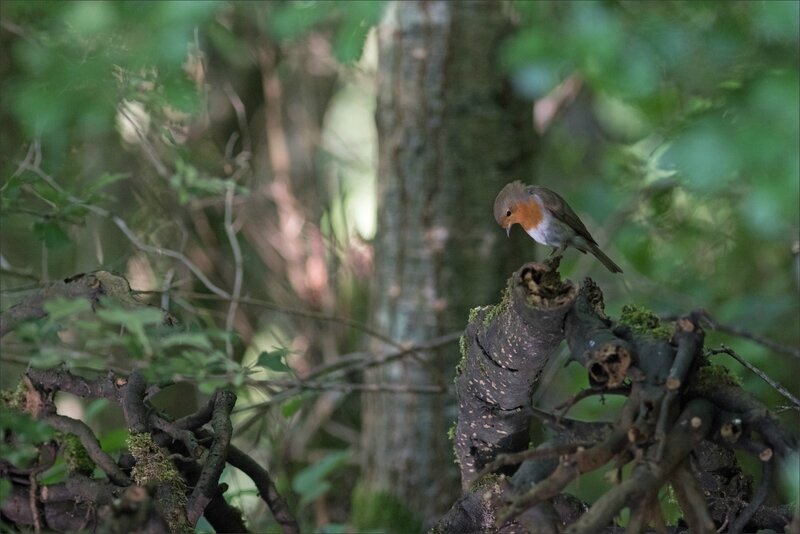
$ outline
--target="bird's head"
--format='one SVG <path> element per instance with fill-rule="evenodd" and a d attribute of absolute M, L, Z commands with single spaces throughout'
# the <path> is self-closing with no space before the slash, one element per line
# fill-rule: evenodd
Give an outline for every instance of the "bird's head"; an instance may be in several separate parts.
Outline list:
<path fill-rule="evenodd" d="M 524 184 L 519 181 L 514 181 L 506 185 L 497 196 L 494 203 L 494 215 L 498 224 L 510 234 L 510 230 L 513 225 L 518 223 L 525 227 L 527 210 L 525 205 L 531 202 L 535 202 L 530 196 Z"/>

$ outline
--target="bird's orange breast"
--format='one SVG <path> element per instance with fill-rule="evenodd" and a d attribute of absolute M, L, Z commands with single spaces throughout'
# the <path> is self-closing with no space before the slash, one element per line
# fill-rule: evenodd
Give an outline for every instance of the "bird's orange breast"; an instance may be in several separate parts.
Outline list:
<path fill-rule="evenodd" d="M 535 200 L 529 200 L 519 205 L 517 209 L 517 214 L 516 221 L 527 231 L 534 229 L 541 223 L 544 218 L 544 214 L 541 205 Z"/>

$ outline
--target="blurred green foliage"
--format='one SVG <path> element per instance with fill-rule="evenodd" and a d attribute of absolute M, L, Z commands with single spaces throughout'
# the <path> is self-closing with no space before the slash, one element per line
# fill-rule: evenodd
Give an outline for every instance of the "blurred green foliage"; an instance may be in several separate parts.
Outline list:
<path fill-rule="evenodd" d="M 38 459 L 39 453 L 38 445 L 47 441 L 53 437 L 53 429 L 44 422 L 34 419 L 29 414 L 3 406 L 0 412 L 0 434 L 13 433 L 13 439 L 9 441 L 4 439 L 0 444 L 0 458 L 21 469 L 28 467 L 34 460 Z"/>
<path fill-rule="evenodd" d="M 569 117 L 546 133 L 537 166 L 542 180 L 560 189 L 597 220 L 614 221 L 615 212 L 623 218 L 621 225 L 604 230 L 618 235 L 607 236 L 634 269 L 626 269 L 630 296 L 663 313 L 675 313 L 703 305 L 720 320 L 747 325 L 796 345 L 800 340 L 798 306 L 798 254 L 792 252 L 800 232 L 800 81 L 798 66 L 800 3 L 790 1 L 721 3 L 711 2 L 514 2 L 521 28 L 505 42 L 501 59 L 519 92 L 533 98 L 545 98 L 567 78 L 577 76 L 592 95 L 585 104 L 596 122 L 589 127 L 571 124 Z"/>
<path fill-rule="evenodd" d="M 518 94 L 545 103 L 566 80 L 580 80 L 581 90 L 541 135 L 534 177 L 514 177 L 551 185 L 571 201 L 598 240 L 627 272 L 619 278 L 592 271 L 602 281 L 611 313 L 617 315 L 624 303 L 638 303 L 665 316 L 705 307 L 716 318 L 796 347 L 800 341 L 799 293 L 800 253 L 791 251 L 800 238 L 800 76 L 798 66 L 800 3 L 793 1 L 745 2 L 589 2 L 509 1 L 516 27 L 503 42 L 497 65 L 506 70 Z M 348 213 L 342 197 L 351 190 L 372 191 L 376 164 L 364 156 L 374 152 L 375 134 L 359 134 L 356 115 L 370 117 L 375 106 L 371 74 L 358 64 L 369 32 L 386 5 L 381 1 L 190 2 L 40 2 L 4 0 L 0 36 L 0 146 L 0 213 L 2 258 L 38 280 L 104 267 L 124 269 L 137 252 L 110 222 L 96 218 L 86 204 L 109 210 L 154 245 L 178 248 L 198 238 L 206 223 L 216 248 L 196 257 L 230 287 L 233 267 L 213 262 L 229 255 L 218 208 L 230 187 L 241 198 L 258 194 L 259 182 L 234 182 L 225 168 L 231 125 L 217 120 L 208 87 L 229 83 L 262 97 L 256 49 L 266 43 L 278 51 L 277 68 L 291 92 L 316 91 L 323 67 L 335 70 L 340 89 L 319 114 L 328 116 L 324 132 L 311 131 L 306 138 L 344 139 L 340 151 L 357 153 L 359 169 L 347 168 L 327 146 L 314 148 L 321 154 L 306 205 L 326 181 L 335 182 L 334 192 L 311 217 L 331 249 L 329 272 L 352 302 L 333 307 L 366 316 L 367 283 L 341 274 L 347 250 L 340 246 L 354 219 L 363 227 L 368 199 L 359 199 L 360 212 Z M 230 359 L 226 345 L 242 348 L 222 326 L 227 309 L 206 309 L 189 298 L 176 297 L 172 304 L 182 310 L 183 326 L 164 327 L 160 311 L 104 305 L 94 315 L 82 301 L 48 302 L 49 317 L 20 327 L 10 351 L 41 367 L 64 361 L 70 369 L 103 369 L 118 365 L 146 365 L 153 380 L 191 379 L 206 393 L 223 386 L 239 387 L 241 403 L 264 400 L 242 386 L 255 377 L 293 376 L 292 355 L 287 349 L 264 350 L 247 347 L 253 358 Z M 317 461 L 297 461 L 277 473 L 279 486 L 293 489 L 302 508 L 321 497 L 348 506 L 350 496 L 331 490 L 332 479 L 350 471 L 350 449 L 340 438 L 325 435 L 319 441 L 329 452 Z M 260 449 L 280 450 L 288 423 L 301 423 L 319 394 L 308 392 L 281 401 L 269 435 L 256 434 Z M 18 448 L 0 450 L 2 457 L 24 464 L 50 432 L 27 419 L 0 414 L 0 430 L 11 428 L 19 438 Z M 782 379 L 796 366 L 761 346 L 737 341 L 749 360 Z M 125 113 L 138 123 L 155 146 L 150 158 L 165 162 L 166 172 L 161 178 L 125 135 Z M 248 309 L 248 325 L 273 347 L 293 338 L 286 323 L 274 324 Z M 263 279 L 289 275 L 268 271 L 256 248 L 244 249 L 244 271 L 252 292 Z M 296 73 L 299 48 L 329 49 L 336 64 Z M 585 371 L 570 368 L 556 376 L 552 390 L 567 396 L 586 383 Z M 746 374 L 745 387 L 774 406 L 783 402 L 767 384 Z M 609 415 L 619 399 L 575 407 L 577 415 L 595 418 Z M 101 436 L 105 450 L 117 452 L 124 446 L 125 433 L 115 427 Z M 17 168 L 31 147 L 40 148 L 40 172 Z M 154 277 L 161 284 L 175 263 L 153 254 Z M 360 346 L 361 333 L 352 328 L 341 334 L 339 348 Z M 575 253 L 562 264 L 572 274 L 583 274 L 589 267 Z M 212 130 L 204 138 L 183 140 L 181 134 L 198 122 Z M 733 342 L 731 337 L 710 331 L 708 343 Z M 283 120 L 301 122 L 296 107 L 283 110 Z M 2 276 L 2 290 L 21 287 L 18 279 Z M 592 482 L 584 480 L 578 492 L 590 499 Z M 357 429 L 357 414 L 337 414 Z M 289 293 L 290 281 L 280 279 L 277 294 Z M 344 526 L 348 517 L 337 517 L 328 532 Z M 723 355 L 715 361 L 743 371 Z M 3 310 L 20 295 L 3 296 Z M 253 492 L 237 488 L 242 499 Z"/>
<path fill-rule="evenodd" d="M 351 457 L 351 451 L 347 450 L 344 450 L 331 453 L 300 471 L 295 475 L 292 481 L 292 488 L 300 498 L 299 507 L 307 506 L 332 489 L 331 483 L 327 480 L 329 476 L 344 464 Z"/>
<path fill-rule="evenodd" d="M 220 5 L 215 2 L 159 2 L 145 7 L 139 2 L 31 2 L 9 1 L 4 4 L 4 15 L 25 29 L 25 38 L 18 41 L 12 51 L 15 62 L 21 69 L 8 83 L 4 104 L 31 138 L 39 136 L 60 147 L 74 140 L 73 135 L 84 138 L 105 134 L 112 128 L 116 109 L 122 98 L 141 98 L 141 88 L 158 78 L 159 90 L 148 95 L 157 105 L 174 107 L 187 111 L 197 110 L 199 105 L 197 90 L 182 70 L 196 26 L 208 22 Z"/>

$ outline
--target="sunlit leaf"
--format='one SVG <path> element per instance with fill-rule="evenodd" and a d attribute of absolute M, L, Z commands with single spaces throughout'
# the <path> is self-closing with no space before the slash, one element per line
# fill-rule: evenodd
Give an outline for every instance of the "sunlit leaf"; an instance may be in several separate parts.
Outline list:
<path fill-rule="evenodd" d="M 260 353 L 257 359 L 257 365 L 274 371 L 283 372 L 290 372 L 293 370 L 283 362 L 290 351 L 288 349 L 282 348 L 272 351 L 264 351 Z"/>

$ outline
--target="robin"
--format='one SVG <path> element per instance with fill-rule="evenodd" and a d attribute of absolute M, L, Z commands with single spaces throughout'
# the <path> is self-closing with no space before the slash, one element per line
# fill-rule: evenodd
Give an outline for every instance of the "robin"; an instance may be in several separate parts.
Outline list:
<path fill-rule="evenodd" d="M 583 253 L 590 252 L 612 273 L 622 273 L 622 269 L 603 253 L 583 223 L 572 209 L 560 195 L 544 187 L 526 185 L 519 181 L 515 181 L 506 185 L 497 196 L 494 203 L 494 215 L 498 224 L 506 229 L 509 236 L 511 227 L 518 223 L 536 242 L 555 247 L 551 255 L 560 256 L 569 245 Z"/>

